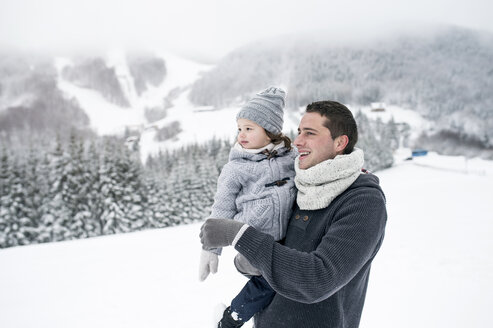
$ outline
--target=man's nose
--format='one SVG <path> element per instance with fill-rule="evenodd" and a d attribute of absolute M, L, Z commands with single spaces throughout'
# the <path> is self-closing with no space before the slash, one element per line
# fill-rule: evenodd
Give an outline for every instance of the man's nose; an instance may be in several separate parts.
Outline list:
<path fill-rule="evenodd" d="M 300 133 L 295 139 L 293 142 L 293 144 L 297 147 L 301 146 L 303 141 L 302 135 Z"/>

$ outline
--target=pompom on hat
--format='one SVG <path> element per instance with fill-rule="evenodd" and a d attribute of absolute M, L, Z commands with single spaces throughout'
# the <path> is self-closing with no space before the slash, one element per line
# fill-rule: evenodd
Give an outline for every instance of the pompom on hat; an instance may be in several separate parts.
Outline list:
<path fill-rule="evenodd" d="M 274 134 L 279 134 L 282 132 L 283 122 L 283 112 L 285 105 L 286 92 L 282 88 L 274 87 L 270 87 L 258 93 L 241 108 L 236 117 L 237 120 L 241 118 L 255 122 L 266 130 Z"/>

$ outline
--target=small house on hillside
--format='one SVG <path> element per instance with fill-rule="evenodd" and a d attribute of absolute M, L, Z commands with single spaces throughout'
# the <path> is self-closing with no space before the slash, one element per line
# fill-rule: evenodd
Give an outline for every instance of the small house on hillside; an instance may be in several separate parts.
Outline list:
<path fill-rule="evenodd" d="M 126 139 L 125 144 L 130 151 L 136 151 L 139 149 L 139 145 L 140 137 L 138 136 L 131 136 Z"/>
<path fill-rule="evenodd" d="M 381 102 L 373 102 L 375 103 L 371 103 L 371 111 L 374 112 L 384 112 L 385 110 L 385 103 Z"/>

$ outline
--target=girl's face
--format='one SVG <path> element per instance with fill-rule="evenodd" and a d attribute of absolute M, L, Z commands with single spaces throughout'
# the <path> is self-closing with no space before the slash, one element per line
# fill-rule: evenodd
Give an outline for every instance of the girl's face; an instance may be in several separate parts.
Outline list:
<path fill-rule="evenodd" d="M 238 130 L 237 142 L 245 149 L 258 149 L 266 146 L 272 141 L 267 135 L 265 131 L 262 127 L 255 123 L 247 119 L 241 118 L 237 120 Z"/>

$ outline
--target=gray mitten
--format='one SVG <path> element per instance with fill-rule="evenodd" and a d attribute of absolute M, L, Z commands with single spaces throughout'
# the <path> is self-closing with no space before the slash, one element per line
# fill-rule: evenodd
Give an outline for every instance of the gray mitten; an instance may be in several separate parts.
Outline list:
<path fill-rule="evenodd" d="M 255 267 L 240 253 L 239 253 L 235 256 L 234 260 L 234 264 L 237 270 L 244 275 L 248 277 L 256 276 L 260 276 L 261 272 Z"/>
<path fill-rule="evenodd" d="M 203 249 L 201 253 L 201 255 L 199 267 L 199 281 L 203 281 L 208 277 L 209 273 L 215 274 L 217 272 L 218 266 L 218 255 L 212 252 Z"/>
<path fill-rule="evenodd" d="M 234 239 L 241 228 L 245 224 L 231 219 L 216 219 L 210 218 L 205 221 L 201 228 L 200 237 L 202 245 L 204 249 L 208 249 L 220 247 L 227 246 L 231 245 Z"/>

